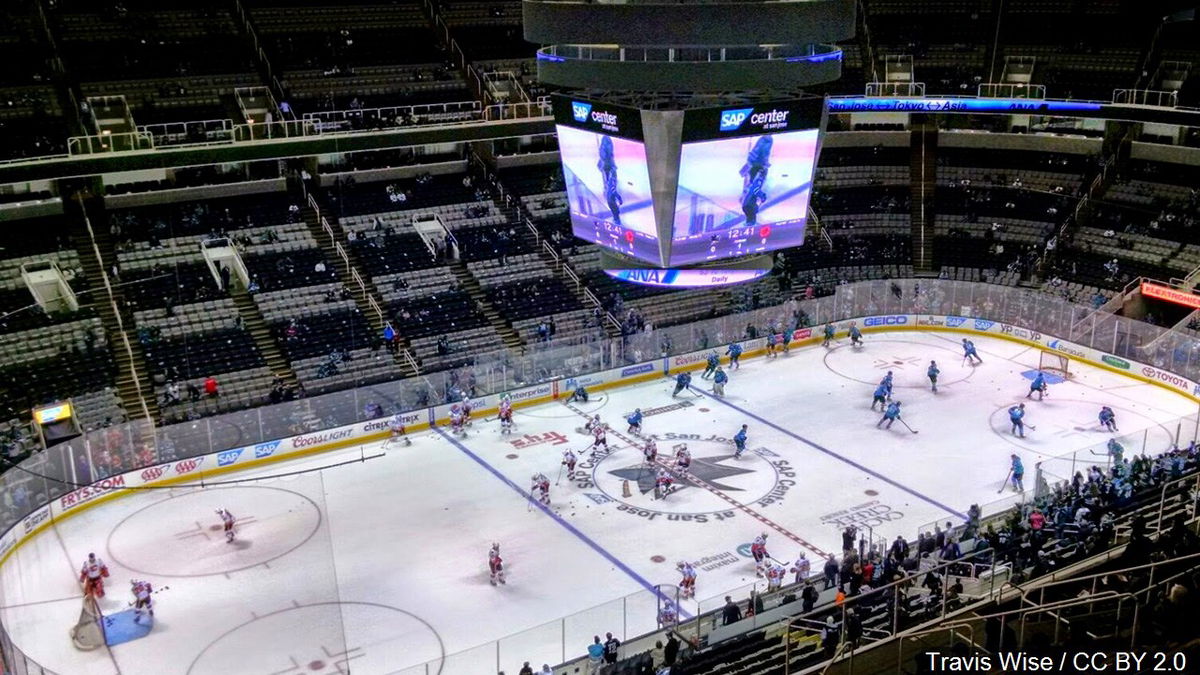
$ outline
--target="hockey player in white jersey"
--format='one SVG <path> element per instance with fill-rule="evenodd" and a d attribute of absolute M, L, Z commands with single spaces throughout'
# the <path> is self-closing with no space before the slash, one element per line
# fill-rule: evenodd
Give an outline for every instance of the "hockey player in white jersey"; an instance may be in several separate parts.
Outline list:
<path fill-rule="evenodd" d="M 452 435 L 465 435 L 465 419 L 461 405 L 455 404 L 451 406 L 450 417 Z"/>
<path fill-rule="evenodd" d="M 469 397 L 465 393 L 461 400 L 461 408 L 463 416 L 463 424 L 466 426 L 471 426 L 472 422 L 471 415 L 473 409 L 473 405 Z"/>
<path fill-rule="evenodd" d="M 695 590 L 696 572 L 693 566 L 689 563 L 684 561 L 677 562 L 677 568 L 681 575 L 681 580 L 679 586 L 682 597 L 687 598 L 694 597 Z"/>
<path fill-rule="evenodd" d="M 104 597 L 103 579 L 109 576 L 109 571 L 103 560 L 97 557 L 95 553 L 90 553 L 81 568 L 80 580 L 84 585 L 84 594 L 99 599 Z"/>
<path fill-rule="evenodd" d="M 407 435 L 402 413 L 396 413 L 389 422 L 389 426 L 391 433 L 388 443 L 389 445 L 392 443 L 402 439 L 405 446 L 411 446 L 411 441 Z"/>
<path fill-rule="evenodd" d="M 664 469 L 660 469 L 655 480 L 655 499 L 664 499 L 669 493 L 673 491 L 674 478 L 669 472 Z"/>
<path fill-rule="evenodd" d="M 790 570 L 795 576 L 794 580 L 797 584 L 807 579 L 811 571 L 811 566 L 810 562 L 807 558 L 805 553 L 801 552 L 799 557 L 792 565 Z"/>
<path fill-rule="evenodd" d="M 566 467 L 566 473 L 568 480 L 573 480 L 574 476 L 577 459 L 575 454 L 572 450 L 568 449 L 563 452 L 562 465 Z"/>
<path fill-rule="evenodd" d="M 768 586 L 768 592 L 775 591 L 780 589 L 785 575 L 785 568 L 781 565 L 773 563 L 768 563 L 766 567 L 766 574 Z"/>
<path fill-rule="evenodd" d="M 490 582 L 493 586 L 506 583 L 505 573 L 503 565 L 503 561 L 500 555 L 500 545 L 494 542 L 488 556 L 488 562 L 490 577 Z"/>
<path fill-rule="evenodd" d="M 675 461 L 676 469 L 682 478 L 687 478 L 691 461 L 690 452 L 685 444 L 681 444 L 675 447 Z"/>
<path fill-rule="evenodd" d="M 643 454 L 645 463 L 651 465 L 655 464 L 658 452 L 656 442 L 652 439 L 648 439 L 643 449 Z"/>
<path fill-rule="evenodd" d="M 502 398 L 499 405 L 498 417 L 500 422 L 501 430 L 501 434 L 511 434 L 513 423 L 513 412 L 511 398 L 507 393 Z"/>
<path fill-rule="evenodd" d="M 550 502 L 550 482 L 544 474 L 537 473 L 532 476 L 531 494 L 538 502 L 547 507 Z"/>
<path fill-rule="evenodd" d="M 234 516 L 229 511 L 219 507 L 216 512 L 222 520 L 223 528 L 227 543 L 233 543 L 235 536 L 235 531 L 234 526 L 236 521 Z"/>
<path fill-rule="evenodd" d="M 767 565 L 767 559 L 769 555 L 765 547 L 767 536 L 768 534 L 764 533 L 755 538 L 751 546 L 751 553 L 755 563 L 756 576 L 764 576 Z"/>
<path fill-rule="evenodd" d="M 141 623 L 141 619 L 145 616 L 154 617 L 152 596 L 153 590 L 151 583 L 143 580 L 131 579 L 131 591 L 134 597 L 133 605 L 135 614 L 134 623 Z"/>
<path fill-rule="evenodd" d="M 593 456 L 602 445 L 607 452 L 610 449 L 607 443 L 606 434 L 607 425 L 603 423 L 598 422 L 591 427 L 590 431 L 593 437 L 593 442 L 590 451 Z"/>

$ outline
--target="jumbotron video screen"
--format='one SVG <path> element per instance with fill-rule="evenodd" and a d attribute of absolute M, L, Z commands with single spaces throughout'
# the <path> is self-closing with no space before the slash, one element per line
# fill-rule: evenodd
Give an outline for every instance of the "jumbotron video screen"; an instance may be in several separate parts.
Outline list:
<path fill-rule="evenodd" d="M 640 260 L 658 264 L 660 257 L 645 147 L 641 139 L 640 113 L 636 109 L 572 100 L 569 119 L 563 114 L 556 125 L 573 234 L 577 237 Z"/>
<path fill-rule="evenodd" d="M 663 269 L 701 265 L 802 245 L 824 123 L 825 105 L 820 97 L 748 105 L 667 110 L 645 109 L 559 95 L 554 98 L 554 112 L 573 233 L 578 237 L 637 261 Z"/>
<path fill-rule="evenodd" d="M 740 108 L 689 110 L 685 117 L 674 212 L 669 266 L 688 265 L 803 245 L 813 177 L 820 145 L 823 107 L 819 99 L 811 101 L 770 103 Z"/>

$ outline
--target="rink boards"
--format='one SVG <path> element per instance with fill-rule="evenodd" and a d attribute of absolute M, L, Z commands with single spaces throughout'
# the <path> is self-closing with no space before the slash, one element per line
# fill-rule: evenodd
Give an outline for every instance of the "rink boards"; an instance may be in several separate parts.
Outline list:
<path fill-rule="evenodd" d="M 56 522 L 129 493 L 131 488 L 199 483 L 220 475 L 384 439 L 390 435 L 388 417 L 197 456 L 113 475 L 66 494 L 31 513 L 0 538 L 0 565 L 4 564 L 18 547 Z M 836 323 L 837 335 L 844 336 L 851 322 L 858 324 L 864 334 L 912 330 L 984 335 L 1064 354 L 1070 359 L 1160 387 L 1200 403 L 1200 384 L 1174 373 L 1031 330 L 996 321 L 952 315 L 909 315 L 895 314 L 848 319 Z M 711 348 L 585 375 L 542 383 L 508 392 L 516 407 L 537 405 L 564 398 L 580 385 L 592 390 L 623 386 L 703 367 Z M 445 404 L 403 414 L 408 431 L 417 431 L 448 422 L 451 405 Z M 788 338 L 792 346 L 803 346 L 821 341 L 821 327 L 796 329 Z M 475 416 L 488 416 L 496 412 L 501 395 L 495 394 L 472 399 Z M 741 341 L 744 359 L 760 355 L 765 352 L 766 338 Z"/>

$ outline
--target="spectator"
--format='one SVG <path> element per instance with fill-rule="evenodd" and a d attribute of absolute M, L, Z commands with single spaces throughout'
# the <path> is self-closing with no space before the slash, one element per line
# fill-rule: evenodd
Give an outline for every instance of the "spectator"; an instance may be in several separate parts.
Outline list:
<path fill-rule="evenodd" d="M 863 626 L 861 621 L 857 615 L 856 610 L 852 608 L 847 610 L 846 614 L 845 625 L 846 640 L 850 643 L 851 647 L 857 647 L 863 632 Z"/>
<path fill-rule="evenodd" d="M 164 405 L 170 405 L 181 401 L 179 385 L 173 381 L 169 383 L 168 382 L 164 396 Z"/>
<path fill-rule="evenodd" d="M 605 648 L 601 641 L 599 636 L 594 636 L 594 643 L 587 648 L 589 669 L 589 675 L 597 675 L 602 665 L 605 652 Z"/>
<path fill-rule="evenodd" d="M 521 669 L 517 675 L 534 675 L 530 663 L 526 661 Z"/>
<path fill-rule="evenodd" d="M 835 556 L 831 554 L 828 559 L 824 567 L 824 572 L 825 590 L 832 588 L 837 584 L 839 566 Z"/>
<path fill-rule="evenodd" d="M 665 660 L 665 650 L 662 641 L 656 641 L 655 646 L 650 652 L 651 668 L 656 669 L 663 665 Z"/>
<path fill-rule="evenodd" d="M 606 640 L 604 644 L 604 658 L 606 663 L 611 664 L 616 664 L 619 649 L 621 642 L 610 633 L 606 633 Z"/>
<path fill-rule="evenodd" d="M 1029 523 L 1031 530 L 1036 532 L 1042 530 L 1045 524 L 1045 517 L 1038 508 L 1034 508 L 1029 517 Z"/>
<path fill-rule="evenodd" d="M 739 608 L 732 600 L 731 596 L 725 596 L 726 603 L 722 613 L 722 625 L 729 625 L 741 620 L 742 616 Z"/>
<path fill-rule="evenodd" d="M 222 292 L 228 292 L 230 288 L 231 271 L 228 265 L 222 264 L 219 269 L 219 273 L 221 282 L 221 288 Z"/>
<path fill-rule="evenodd" d="M 538 671 L 537 675 L 554 675 L 551 667 L 547 664 L 543 664 L 542 669 Z"/>
<path fill-rule="evenodd" d="M 823 630 L 822 628 L 821 643 L 822 648 L 827 657 L 833 655 L 836 650 L 840 637 L 840 630 L 836 624 L 833 616 L 827 616 Z"/>
<path fill-rule="evenodd" d="M 811 582 L 806 580 L 801 594 L 802 604 L 802 612 L 807 613 L 813 610 L 816 602 L 819 598 L 819 593 L 812 584 Z"/>
<path fill-rule="evenodd" d="M 673 633 L 669 633 L 667 641 L 664 650 L 664 660 L 663 665 L 670 667 L 675 664 L 680 646 L 680 643 Z"/>
<path fill-rule="evenodd" d="M 842 547 L 843 551 L 850 551 L 855 549 L 855 539 L 857 531 L 855 527 L 852 525 L 846 527 L 842 534 Z"/>
<path fill-rule="evenodd" d="M 217 397 L 219 394 L 219 384 L 213 375 L 209 375 L 204 382 L 204 391 L 207 396 L 212 397 Z"/>
<path fill-rule="evenodd" d="M 187 393 L 190 401 L 195 402 L 200 400 L 201 396 L 200 390 L 194 383 L 188 382 L 186 386 Z"/>

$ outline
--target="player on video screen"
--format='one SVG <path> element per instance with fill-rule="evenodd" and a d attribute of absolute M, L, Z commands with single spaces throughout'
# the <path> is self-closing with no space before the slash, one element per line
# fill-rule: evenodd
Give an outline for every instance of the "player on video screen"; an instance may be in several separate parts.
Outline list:
<path fill-rule="evenodd" d="M 772 140 L 770 136 L 763 136 L 758 139 L 748 154 L 746 162 L 739 172 L 744 180 L 742 207 L 746 220 L 746 226 L 756 225 L 757 216 L 761 205 L 767 198 L 764 191 L 764 187 L 770 163 L 770 154 L 772 147 Z"/>
<path fill-rule="evenodd" d="M 600 143 L 598 168 L 603 178 L 605 196 L 615 224 L 621 225 L 620 214 L 620 209 L 623 199 L 618 191 L 618 184 L 617 169 L 615 161 L 613 143 L 611 137 L 603 136 Z"/>

